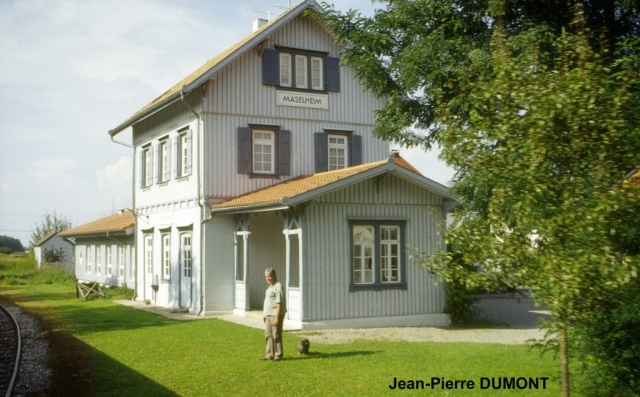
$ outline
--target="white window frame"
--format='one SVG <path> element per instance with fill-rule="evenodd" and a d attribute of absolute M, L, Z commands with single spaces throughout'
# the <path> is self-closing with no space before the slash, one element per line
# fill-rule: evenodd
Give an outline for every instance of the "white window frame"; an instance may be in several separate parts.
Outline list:
<path fill-rule="evenodd" d="M 177 157 L 178 173 L 178 177 L 184 177 L 189 175 L 187 170 L 187 166 L 189 162 L 189 155 L 190 151 L 189 149 L 188 134 L 188 130 L 186 130 L 178 133 L 178 153 Z"/>
<path fill-rule="evenodd" d="M 364 221 L 354 219 L 351 223 L 351 273 L 350 291 L 393 289 L 407 289 L 406 270 L 406 258 L 404 247 L 406 228 L 406 220 L 393 220 L 389 221 L 379 220 Z M 356 235 L 367 229 L 367 238 L 363 238 L 361 233 L 356 240 Z"/>
<path fill-rule="evenodd" d="M 169 280 L 171 275 L 171 253 L 170 234 L 162 234 L 162 263 L 163 269 L 162 274 L 164 280 Z"/>
<path fill-rule="evenodd" d="M 187 278 L 191 278 L 192 276 L 193 265 L 192 250 L 192 237 L 191 233 L 184 233 L 180 235 L 180 253 L 181 267 L 182 277 Z"/>
<path fill-rule="evenodd" d="M 308 56 L 304 55 L 296 54 L 295 57 L 295 84 L 296 88 L 306 89 L 309 87 L 307 75 L 308 65 L 307 66 L 308 60 Z"/>
<path fill-rule="evenodd" d="M 349 150 L 349 138 L 345 135 L 340 135 L 328 134 L 327 138 L 328 146 L 328 171 L 347 168 L 349 163 L 348 154 Z M 341 160 L 343 164 L 339 164 Z"/>
<path fill-rule="evenodd" d="M 401 232 L 400 226 L 394 225 L 380 225 L 380 283 L 396 283 L 400 282 L 400 262 L 402 253 L 400 236 Z M 395 238 L 390 237 L 391 231 L 395 231 Z M 384 232 L 390 233 L 386 237 Z M 395 255 L 394 252 L 394 246 L 395 248 Z"/>
<path fill-rule="evenodd" d="M 169 140 L 165 138 L 159 141 L 158 150 L 158 183 L 163 183 L 168 181 L 165 175 L 168 175 L 167 171 L 170 166 L 169 161 L 169 157 L 170 149 Z"/>
<path fill-rule="evenodd" d="M 117 246 L 118 264 L 118 278 L 124 278 L 125 258 L 125 249 L 124 245 L 121 244 Z"/>
<path fill-rule="evenodd" d="M 92 272 L 92 262 L 93 258 L 92 251 L 93 251 L 92 246 L 87 246 L 87 258 L 86 269 L 86 273 L 89 274 Z"/>
<path fill-rule="evenodd" d="M 149 234 L 144 236 L 143 243 L 144 241 L 144 256 L 145 270 L 147 274 L 153 274 L 153 235 Z"/>
<path fill-rule="evenodd" d="M 252 172 L 256 174 L 275 174 L 275 132 L 271 130 L 254 129 L 252 132 Z M 265 160 L 265 155 L 270 157 L 269 161 Z M 265 165 L 268 165 L 270 169 L 265 170 Z M 271 138 L 265 139 L 266 134 Z"/>
<path fill-rule="evenodd" d="M 285 87 L 292 87 L 292 53 L 280 52 L 279 57 L 279 76 L 280 86 Z"/>
<path fill-rule="evenodd" d="M 142 188 L 151 186 L 152 174 L 152 165 L 153 161 L 151 154 L 151 146 L 147 146 L 142 149 L 143 150 L 142 161 Z"/>
<path fill-rule="evenodd" d="M 106 275 L 110 277 L 111 275 L 112 277 L 112 246 L 107 244 L 106 249 Z"/>
<path fill-rule="evenodd" d="M 101 275 L 102 269 L 102 253 L 101 246 L 97 245 L 96 248 L 96 275 Z"/>
<path fill-rule="evenodd" d="M 372 225 L 354 225 L 352 234 L 353 248 L 353 260 L 354 284 L 358 285 L 365 284 L 373 284 L 375 281 L 375 268 L 374 264 L 375 252 L 375 227 Z M 365 232 L 366 229 L 370 229 L 371 238 L 367 239 L 355 240 L 355 236 L 357 232 Z"/>
<path fill-rule="evenodd" d="M 315 56 L 310 56 L 311 70 L 311 88 L 314 90 L 324 90 L 324 58 Z M 317 62 L 317 67 L 313 64 Z"/>

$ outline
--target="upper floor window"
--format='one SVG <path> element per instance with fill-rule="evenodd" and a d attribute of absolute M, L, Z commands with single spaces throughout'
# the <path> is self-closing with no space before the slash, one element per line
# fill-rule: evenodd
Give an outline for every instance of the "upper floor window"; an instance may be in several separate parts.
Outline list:
<path fill-rule="evenodd" d="M 190 130 L 180 131 L 178 136 L 177 151 L 178 155 L 177 164 L 177 177 L 184 177 L 190 175 L 192 172 L 192 131 Z"/>
<path fill-rule="evenodd" d="M 162 183 L 167 182 L 170 178 L 170 169 L 171 159 L 170 161 L 171 153 L 169 143 L 167 137 L 159 141 L 158 148 L 158 183 Z"/>
<path fill-rule="evenodd" d="M 141 171 L 141 187 L 147 187 L 153 185 L 153 176 L 152 172 L 153 168 L 153 147 L 150 145 L 142 148 L 141 161 L 140 167 Z"/>
<path fill-rule="evenodd" d="M 274 126 L 253 126 L 251 127 L 240 127 L 238 130 L 238 173 L 243 173 L 257 175 L 289 175 L 290 171 L 290 147 L 291 135 L 290 131 L 280 129 Z"/>
<path fill-rule="evenodd" d="M 315 133 L 314 141 L 315 157 L 315 173 L 339 169 L 362 164 L 362 136 L 356 135 L 350 131 L 332 130 L 326 130 L 322 132 Z"/>
<path fill-rule="evenodd" d="M 346 136 L 342 135 L 328 135 L 328 161 L 329 159 L 328 169 L 329 171 L 343 168 L 347 167 L 348 163 L 348 140 Z"/>
<path fill-rule="evenodd" d="M 285 49 L 265 49 L 263 53 L 263 84 L 298 89 L 306 89 L 320 91 L 340 91 L 340 77 L 339 58 L 330 57 L 325 54 L 301 50 Z"/>

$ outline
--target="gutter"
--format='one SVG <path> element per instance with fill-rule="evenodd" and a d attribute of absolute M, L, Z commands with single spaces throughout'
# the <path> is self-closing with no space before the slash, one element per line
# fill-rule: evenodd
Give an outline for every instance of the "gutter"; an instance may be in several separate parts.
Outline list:
<path fill-rule="evenodd" d="M 205 204 L 203 194 L 203 168 L 204 164 L 202 138 L 203 138 L 203 121 L 202 114 L 195 111 L 192 107 L 185 99 L 185 94 L 188 94 L 190 91 L 187 86 L 183 86 L 180 92 L 180 98 L 183 105 L 196 117 L 197 123 L 197 149 L 198 157 L 197 178 L 198 184 L 197 191 L 198 205 L 200 208 L 200 242 L 199 246 L 200 252 L 200 310 L 196 316 L 203 316 L 205 311 L 205 281 L 205 250 L 204 246 L 205 236 L 205 230 L 204 223 L 212 218 L 206 218 L 207 210 Z M 191 287 L 193 290 L 193 283 Z"/>

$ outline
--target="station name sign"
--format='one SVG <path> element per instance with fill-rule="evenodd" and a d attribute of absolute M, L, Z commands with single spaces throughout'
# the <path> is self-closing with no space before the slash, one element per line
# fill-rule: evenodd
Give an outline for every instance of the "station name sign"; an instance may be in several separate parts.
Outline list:
<path fill-rule="evenodd" d="M 319 94 L 303 92 L 275 91 L 277 95 L 276 102 L 276 106 L 286 106 L 310 108 L 329 110 L 328 103 L 328 94 Z"/>

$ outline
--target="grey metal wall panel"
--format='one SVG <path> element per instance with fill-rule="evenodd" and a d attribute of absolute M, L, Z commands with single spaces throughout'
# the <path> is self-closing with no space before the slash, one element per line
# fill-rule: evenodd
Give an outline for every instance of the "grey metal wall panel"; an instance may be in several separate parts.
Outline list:
<path fill-rule="evenodd" d="M 349 292 L 350 268 L 350 232 L 348 222 L 349 217 L 360 217 L 373 219 L 394 218 L 407 220 L 406 243 L 427 253 L 445 247 L 438 233 L 438 225 L 442 223 L 441 211 L 442 199 L 437 195 L 394 176 L 388 176 L 381 181 L 369 180 L 323 196 L 308 208 L 306 215 L 308 251 L 307 268 L 307 297 L 306 316 L 308 321 L 410 314 L 441 313 L 444 307 L 444 293 L 441 285 L 434 285 L 435 280 L 407 257 L 407 290 L 362 291 Z M 314 280 L 326 280 L 321 284 L 315 283 Z"/>
<path fill-rule="evenodd" d="M 313 133 L 329 129 L 350 130 L 363 137 L 363 163 L 386 158 L 389 154 L 389 143 L 372 137 L 371 132 L 374 126 L 374 111 L 382 108 L 386 99 L 374 98 L 369 92 L 365 92 L 350 67 L 341 66 L 341 92 L 328 92 L 329 110 L 281 106 L 276 105 L 276 87 L 262 84 L 262 58 L 257 47 L 239 57 L 218 73 L 209 83 L 206 97 L 203 101 L 204 117 L 204 143 L 203 152 L 205 173 L 204 180 L 204 195 L 222 198 L 233 197 L 283 181 L 285 177 L 276 179 L 254 178 L 237 174 L 237 127 L 248 127 L 249 123 L 275 125 L 291 131 L 291 172 L 288 178 L 314 173 L 313 154 Z M 268 42 L 268 47 L 280 46 L 324 52 L 332 56 L 339 56 L 340 47 L 333 42 L 333 38 L 320 26 L 304 17 L 298 17 L 274 33 Z"/>

